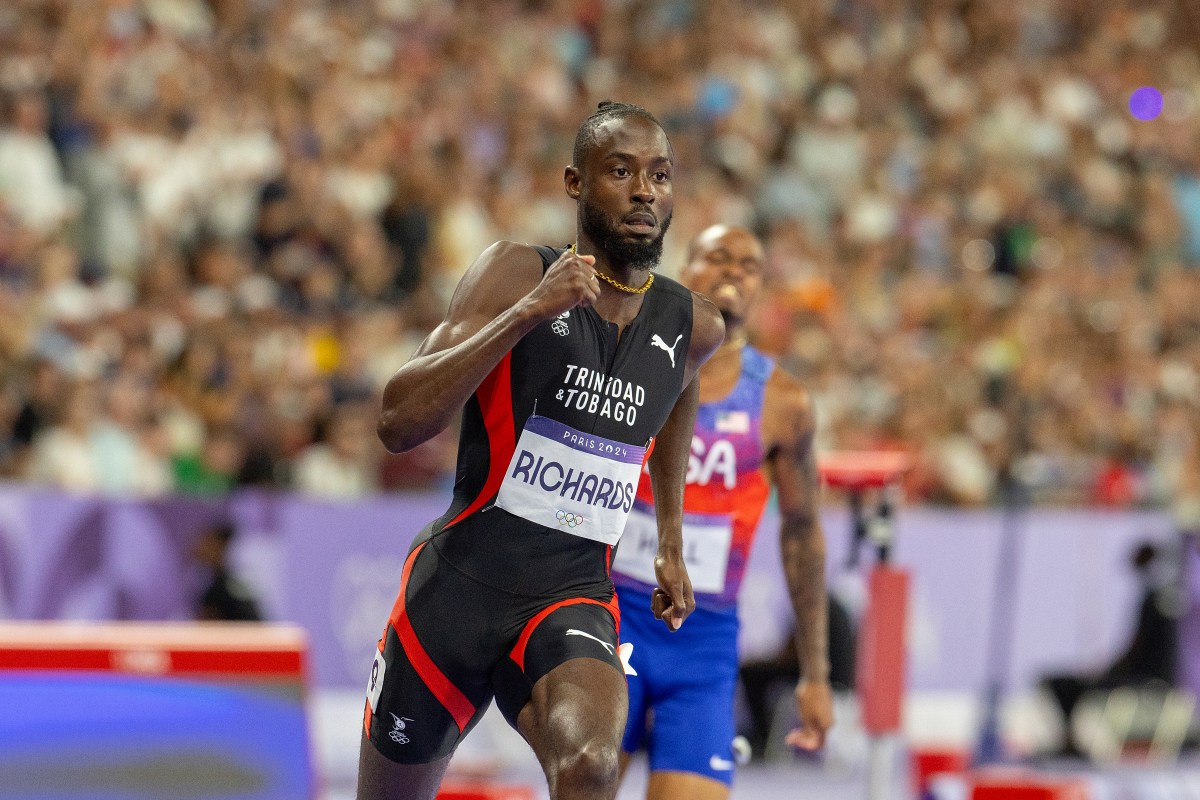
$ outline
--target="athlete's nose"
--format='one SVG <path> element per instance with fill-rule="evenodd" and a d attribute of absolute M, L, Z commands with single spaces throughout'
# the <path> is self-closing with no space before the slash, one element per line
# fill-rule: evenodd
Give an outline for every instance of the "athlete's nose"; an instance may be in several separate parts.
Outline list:
<path fill-rule="evenodd" d="M 723 277 L 728 280 L 742 280 L 748 273 L 748 268 L 737 260 L 731 260 L 724 266 L 723 273 Z"/>
<path fill-rule="evenodd" d="M 650 204 L 654 202 L 654 195 L 652 185 L 647 175 L 643 174 L 635 175 L 631 188 L 631 199 L 641 203 Z"/>

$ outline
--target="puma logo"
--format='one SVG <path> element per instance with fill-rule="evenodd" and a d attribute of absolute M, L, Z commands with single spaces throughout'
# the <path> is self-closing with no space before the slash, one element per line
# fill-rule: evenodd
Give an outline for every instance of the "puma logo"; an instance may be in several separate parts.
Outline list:
<path fill-rule="evenodd" d="M 595 641 L 600 644 L 612 654 L 616 655 L 616 649 L 610 644 L 589 633 L 575 629 L 569 629 L 564 633 L 568 636 L 574 635 L 577 636 L 582 636 Z"/>
<path fill-rule="evenodd" d="M 682 337 L 682 333 L 678 335 L 674 343 L 669 347 L 662 338 L 658 334 L 654 334 L 650 342 L 651 346 L 657 347 L 665 351 L 669 357 L 673 369 L 675 366 L 675 349 Z"/>

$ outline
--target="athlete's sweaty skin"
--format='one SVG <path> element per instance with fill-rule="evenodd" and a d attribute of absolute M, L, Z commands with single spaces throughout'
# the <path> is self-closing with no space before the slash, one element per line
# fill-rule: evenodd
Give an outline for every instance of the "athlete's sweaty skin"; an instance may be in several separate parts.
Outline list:
<path fill-rule="evenodd" d="M 671 149 L 663 130 L 649 118 L 633 115 L 603 121 L 580 162 L 566 168 L 564 182 L 567 194 L 579 203 L 578 254 L 566 251 L 544 273 L 541 258 L 532 247 L 503 241 L 491 247 L 471 266 L 457 288 L 446 317 L 387 384 L 377 431 L 388 450 L 398 453 L 424 442 L 444 429 L 502 359 L 538 325 L 578 306 L 589 306 L 623 333 L 642 308 L 644 295 L 621 291 L 595 278 L 595 269 L 632 288 L 643 286 L 656 263 L 637 263 L 621 256 L 662 237 L 672 212 Z M 553 800 L 601 800 L 616 796 L 619 742 L 624 728 L 626 705 L 625 677 L 609 664 L 592 658 L 572 658 L 538 679 L 516 725 L 536 753 L 545 771 Z M 658 565 L 660 592 L 654 599 L 654 612 L 671 628 L 678 628 L 695 606 L 682 555 L 681 504 L 688 449 L 698 398 L 697 370 L 723 340 L 724 327 L 720 314 L 709 301 L 693 293 L 691 335 L 683 369 L 683 388 L 659 433 L 648 464 L 657 489 L 663 491 Z M 450 756 L 425 764 L 398 764 L 380 754 L 365 735 L 361 749 L 358 797 L 421 800 L 434 796 Z"/>
<path fill-rule="evenodd" d="M 809 395 L 795 379 L 780 369 L 773 369 L 765 385 L 762 407 L 762 446 L 768 476 L 777 493 L 781 522 L 781 557 L 798 626 L 796 642 L 802 677 L 794 692 L 799 726 L 787 736 L 787 744 L 807 751 L 821 748 L 832 721 L 832 702 L 828 676 L 824 538 L 818 515 L 820 483 L 813 450 L 814 416 Z M 689 246 L 688 262 L 680 274 L 684 285 L 713 299 L 726 321 L 727 340 L 700 371 L 700 403 L 714 403 L 726 398 L 740 379 L 745 342 L 744 321 L 761 287 L 764 256 L 762 245 L 749 230 L 717 224 L 701 232 Z M 724 782 L 691 772 L 654 770 L 647 789 L 647 800 L 727 800 L 730 788 Z M 672 742 L 658 740 L 656 746 L 671 748 Z M 622 753 L 622 771 L 628 765 L 629 755 Z"/>

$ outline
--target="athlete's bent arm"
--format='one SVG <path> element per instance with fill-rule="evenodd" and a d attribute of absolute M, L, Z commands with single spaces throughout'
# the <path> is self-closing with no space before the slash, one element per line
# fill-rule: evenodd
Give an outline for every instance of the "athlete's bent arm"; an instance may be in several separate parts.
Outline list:
<path fill-rule="evenodd" d="M 658 552 L 655 559 L 655 572 L 659 587 L 654 590 L 652 604 L 653 613 L 673 630 L 677 630 L 695 607 L 693 591 L 684 565 L 682 546 L 683 494 L 688 460 L 699 400 L 699 368 L 724 340 L 724 323 L 715 306 L 700 295 L 693 293 L 693 325 L 684 377 L 685 387 L 658 436 L 648 466 L 654 495 L 658 533 Z"/>
<path fill-rule="evenodd" d="M 791 600 L 797 622 L 796 644 L 801 674 L 795 693 L 800 727 L 787 736 L 788 744 L 804 749 L 817 749 L 823 746 L 826 732 L 832 723 L 832 698 L 828 678 L 829 672 L 827 640 L 827 602 L 825 578 L 825 540 L 819 517 L 820 480 L 813 449 L 815 417 L 808 394 L 788 375 L 776 371 L 768 385 L 764 404 L 771 429 L 769 455 L 772 477 L 776 487 L 781 518 L 780 536 L 782 561 Z"/>
<path fill-rule="evenodd" d="M 543 275 L 541 258 L 532 247 L 501 241 L 483 252 L 457 286 L 445 320 L 427 337 L 410 360 L 390 378 L 385 388 L 377 432 L 386 449 L 396 454 L 416 446 L 441 432 L 505 354 L 539 323 L 578 305 L 590 305 L 598 298 L 599 286 L 593 275 L 594 257 L 564 253 Z"/>

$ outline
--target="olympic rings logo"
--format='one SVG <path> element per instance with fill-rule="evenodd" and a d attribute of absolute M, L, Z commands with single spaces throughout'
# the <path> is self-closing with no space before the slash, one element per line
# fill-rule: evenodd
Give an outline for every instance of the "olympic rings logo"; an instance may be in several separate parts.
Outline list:
<path fill-rule="evenodd" d="M 584 524 L 585 520 L 584 515 L 558 510 L 556 516 L 558 522 L 571 528 Z"/>

